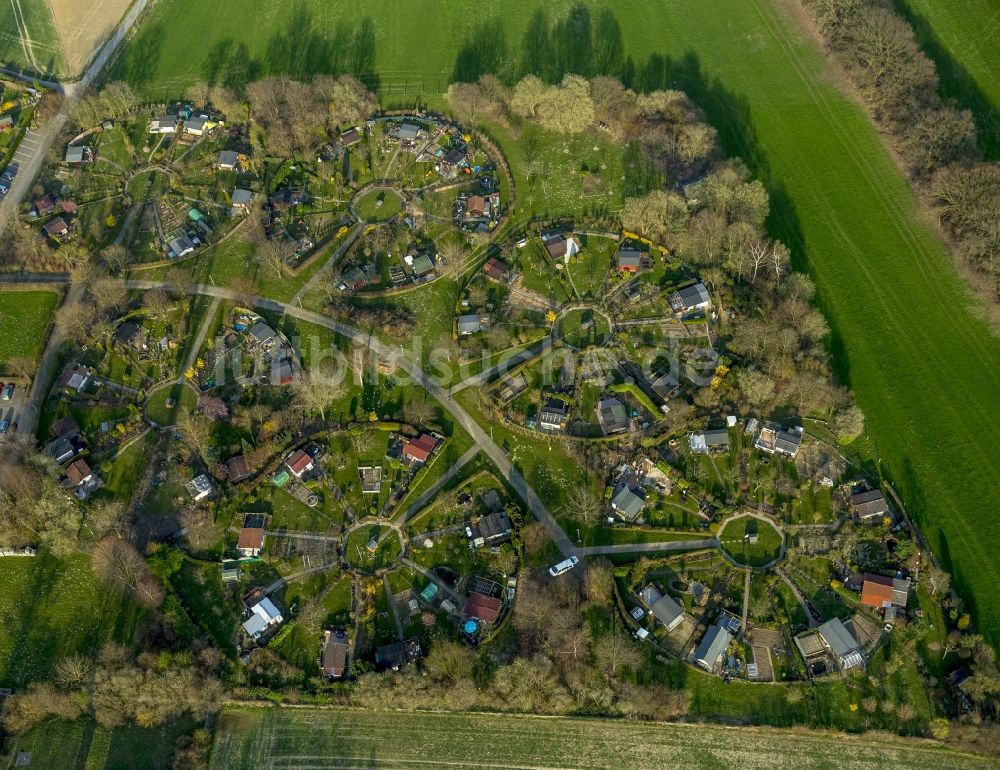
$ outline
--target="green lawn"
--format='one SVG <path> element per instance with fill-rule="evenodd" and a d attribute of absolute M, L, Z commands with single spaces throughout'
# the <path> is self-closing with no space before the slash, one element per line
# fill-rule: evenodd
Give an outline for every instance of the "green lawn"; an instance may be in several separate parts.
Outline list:
<path fill-rule="evenodd" d="M 241 618 L 225 600 L 225 590 L 221 578 L 221 565 L 213 562 L 205 562 L 185 557 L 181 569 L 170 578 L 171 587 L 179 596 L 192 619 L 202 628 L 215 645 L 228 654 L 234 655 L 235 651 L 234 641 Z"/>
<path fill-rule="evenodd" d="M 375 189 L 363 195 L 356 201 L 355 208 L 358 216 L 363 220 L 369 222 L 381 222 L 390 220 L 399 213 L 402 207 L 402 200 L 393 190 Z"/>
<path fill-rule="evenodd" d="M 592 301 L 598 297 L 598 291 L 612 264 L 612 258 L 617 249 L 617 242 L 607 238 L 576 236 L 582 240 L 580 253 L 571 259 L 567 269 L 580 299 L 584 301 Z"/>
<path fill-rule="evenodd" d="M 558 320 L 558 334 L 567 344 L 580 349 L 595 345 L 600 346 L 606 342 L 610 334 L 610 325 L 606 316 L 601 313 L 589 308 L 571 310 Z"/>
<path fill-rule="evenodd" d="M 762 566 L 774 560 L 779 554 L 782 541 L 782 537 L 770 523 L 751 516 L 743 516 L 728 523 L 718 534 L 718 538 L 724 550 L 737 562 L 756 567 Z M 756 541 L 751 543 L 748 538 L 756 537 Z"/>
<path fill-rule="evenodd" d="M 0 649 L 0 687 L 20 687 L 31 681 L 46 678 L 59 658 L 79 653 L 92 654 L 108 639 L 128 644 L 143 611 L 120 594 L 105 587 L 91 569 L 88 558 L 81 555 L 60 559 L 47 555 L 39 557 L 0 557 Z"/>
<path fill-rule="evenodd" d="M 181 411 L 193 411 L 197 404 L 198 396 L 191 388 L 184 384 L 173 384 L 161 388 L 148 399 L 145 408 L 147 416 L 159 425 L 171 425 L 176 422 Z M 170 398 L 174 400 L 174 405 L 168 408 L 167 403 Z"/>
<path fill-rule="evenodd" d="M 59 299 L 58 293 L 49 291 L 0 291 L 0 372 L 3 372 L 6 364 L 11 358 L 20 357 L 34 360 L 39 353 L 49 324 Z"/>
<path fill-rule="evenodd" d="M 212 758 L 213 770 L 268 770 L 294 766 L 358 768 L 367 767 L 480 768 L 495 767 L 607 768 L 611 757 L 626 757 L 632 770 L 652 770 L 665 767 L 714 768 L 731 766 L 733 753 L 738 750 L 740 766 L 749 769 L 810 767 L 819 770 L 842 767 L 845 754 L 849 754 L 852 766 L 925 770 L 991 767 L 991 760 L 951 752 L 928 743 L 911 743 L 901 739 L 804 733 L 793 734 L 744 727 L 739 733 L 737 750 L 732 728 L 700 724 L 645 724 L 624 721 L 563 718 L 547 719 L 517 715 L 380 712 L 308 709 L 229 709 L 220 718 Z M 757 689 L 774 701 L 781 696 L 782 688 L 733 685 L 726 690 Z M 491 736 L 489 752 L 485 754 L 480 739 L 485 732 Z"/>
<path fill-rule="evenodd" d="M 400 553 L 400 540 L 398 535 L 391 529 L 385 526 L 373 525 L 358 529 L 351 533 L 345 546 L 345 555 L 352 567 L 370 573 L 377 569 L 391 565 L 396 560 Z M 369 549 L 369 544 L 373 537 L 377 541 L 374 550 Z"/>
<path fill-rule="evenodd" d="M 1000 22 L 1000 3 L 996 0 L 895 0 L 895 6 L 915 29 L 917 39 L 925 53 L 934 61 L 941 79 L 941 90 L 944 95 L 955 98 L 961 106 L 972 110 L 980 133 L 980 144 L 992 160 L 1000 157 L 1000 46 L 997 39 L 997 27 Z"/>

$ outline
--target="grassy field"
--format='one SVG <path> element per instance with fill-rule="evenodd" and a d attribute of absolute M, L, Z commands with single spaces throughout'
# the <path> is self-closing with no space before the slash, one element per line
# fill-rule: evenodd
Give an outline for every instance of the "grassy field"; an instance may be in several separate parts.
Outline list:
<path fill-rule="evenodd" d="M 31 770 L 64 770 L 68 768 L 84 770 L 167 770 L 171 767 L 172 755 L 177 740 L 180 736 L 193 731 L 197 725 L 191 718 L 184 718 L 159 728 L 144 729 L 136 726 L 131 726 L 109 729 L 83 719 L 71 722 L 49 720 L 15 741 L 17 751 L 31 752 Z"/>
<path fill-rule="evenodd" d="M 16 557 L 0 558 L 0 647 L 0 686 L 17 687 L 49 675 L 57 659 L 77 653 L 93 653 L 106 640 L 129 641 L 142 611 L 122 596 L 106 589 L 90 568 L 88 558 L 80 555 L 60 560 L 49 556 L 44 558 Z"/>
<path fill-rule="evenodd" d="M 7 291 L 0 293 L 0 372 L 4 371 L 5 364 L 12 358 L 19 357 L 34 359 L 38 354 L 45 337 L 46 331 L 59 298 L 55 292 L 45 291 Z"/>
<path fill-rule="evenodd" d="M 1000 542 L 1000 520 L 987 520 L 978 513 L 998 500 L 1000 469 L 991 457 L 1000 439 L 1000 424 L 988 419 L 1000 374 L 1000 344 L 974 314 L 951 260 L 930 227 L 919 221 L 914 197 L 863 111 L 827 80 L 824 57 L 814 41 L 797 26 L 792 0 L 676 0 L 670 4 L 644 0 L 612 4 L 637 67 L 634 84 L 643 88 L 676 87 L 686 90 L 706 111 L 730 153 L 742 155 L 772 194 L 771 233 L 789 243 L 797 266 L 809 270 L 818 283 L 820 303 L 832 327 L 831 345 L 842 382 L 852 387 L 867 419 L 883 472 L 893 480 L 945 565 L 955 571 L 956 583 L 975 604 L 983 631 L 1000 643 L 1000 606 L 991 601 L 993 586 L 1000 581 L 1000 562 L 990 556 Z M 364 63 L 378 71 L 385 101 L 405 100 L 418 80 L 424 92 L 442 91 L 475 18 L 457 4 L 400 4 L 379 0 L 363 5 L 312 0 L 293 6 L 250 0 L 234 15 L 221 5 L 167 0 L 154 7 L 150 20 L 126 50 L 114 75 L 126 77 L 148 94 L 173 94 L 190 80 L 212 74 L 214 63 L 242 56 L 261 73 L 278 67 L 299 75 L 317 69 L 323 61 L 284 61 L 279 55 L 292 17 L 296 40 L 319 41 L 334 34 L 339 20 L 349 30 L 368 14 L 374 26 Z M 525 25 L 537 1 L 513 0 L 501 14 L 510 51 L 519 51 Z M 243 21 L 246 16 L 257 21 L 249 31 Z M 245 50 L 230 42 L 236 39 L 246 40 Z"/>
<path fill-rule="evenodd" d="M 896 7 L 914 27 L 920 47 L 935 61 L 941 80 L 941 92 L 973 111 L 980 133 L 980 145 L 993 160 L 1000 158 L 1000 25 L 1000 0 L 953 0 L 946 2 L 931 0 L 895 0 Z"/>
<path fill-rule="evenodd" d="M 44 0 L 23 0 L 16 2 L 8 1 L 0 5 L 0 65 L 7 68 L 45 74 L 60 72 L 64 69 L 64 59 L 53 19 L 48 2 Z"/>
<path fill-rule="evenodd" d="M 853 768 L 905 768 L 909 770 L 990 767 L 988 760 L 953 753 L 926 743 L 827 735 L 819 733 L 789 735 L 776 731 L 744 728 L 735 734 L 732 728 L 705 725 L 655 724 L 507 715 L 334 711 L 270 709 L 227 710 L 221 717 L 212 755 L 213 770 L 264 770 L 289 767 L 335 767 L 347 770 L 366 768 L 510 768 L 533 769 L 629 767 L 633 770 L 730 767 L 737 756 L 741 768 L 842 768 L 845 753 L 849 753 Z M 482 741 L 483 735 L 489 735 L 488 747 Z"/>

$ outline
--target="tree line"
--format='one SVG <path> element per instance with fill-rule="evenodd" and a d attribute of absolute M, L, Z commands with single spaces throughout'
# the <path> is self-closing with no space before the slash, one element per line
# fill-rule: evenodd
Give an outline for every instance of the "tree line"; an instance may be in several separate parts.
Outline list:
<path fill-rule="evenodd" d="M 985 161 L 977 142 L 977 129 L 971 112 L 942 97 L 936 67 L 915 42 L 913 28 L 897 14 L 888 0 L 806 0 L 805 5 L 812 13 L 829 48 L 855 85 L 877 125 L 887 135 L 914 185 L 932 207 L 960 262 L 973 271 L 979 288 L 994 302 L 1000 302 L 1000 164 Z"/>

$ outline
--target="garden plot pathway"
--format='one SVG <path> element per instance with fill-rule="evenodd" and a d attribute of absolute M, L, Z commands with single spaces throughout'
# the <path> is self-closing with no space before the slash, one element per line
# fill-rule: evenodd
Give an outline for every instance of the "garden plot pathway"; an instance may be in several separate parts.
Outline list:
<path fill-rule="evenodd" d="M 478 374 L 471 376 L 451 387 L 449 392 L 453 394 L 472 386 L 476 386 L 490 382 L 497 376 L 505 374 L 512 369 L 537 357 L 546 353 L 551 349 L 553 344 L 551 336 L 547 336 L 538 343 L 516 354 L 508 360 L 502 361 L 496 365 Z"/>
<path fill-rule="evenodd" d="M 329 562 L 306 569 L 278 579 L 264 589 L 264 593 L 268 595 L 290 583 L 308 576 L 329 570 L 340 565 L 339 559 L 338 561 Z"/>
<path fill-rule="evenodd" d="M 720 542 L 715 539 L 699 539 L 695 540 L 685 540 L 598 546 L 576 548 L 576 554 L 581 557 L 588 556 L 639 553 L 657 553 L 661 552 L 693 550 L 708 548 L 720 548 Z"/>
<path fill-rule="evenodd" d="M 185 373 L 190 369 L 194 367 L 208 332 L 208 330 L 215 318 L 222 298 L 214 297 L 207 311 L 196 338 L 183 367 L 181 369 L 176 380 L 177 384 L 184 384 L 186 381 Z"/>
<path fill-rule="evenodd" d="M 324 535 L 313 532 L 294 531 L 286 530 L 273 530 L 270 534 L 276 537 L 282 537 L 292 539 L 296 539 L 337 543 L 340 541 L 340 538 L 332 535 Z"/>
<path fill-rule="evenodd" d="M 302 299 L 316 286 L 325 274 L 327 274 L 357 239 L 363 231 L 367 224 L 359 221 L 354 227 L 345 240 L 332 254 L 325 265 L 316 272 L 310 279 L 306 281 L 293 298 L 291 303 L 301 306 Z"/>
<path fill-rule="evenodd" d="M 815 627 L 818 623 L 810 611 L 810 607 L 798 587 L 787 575 L 780 567 L 776 569 L 777 573 L 790 589 L 793 593 L 806 615 L 809 627 Z"/>
<path fill-rule="evenodd" d="M 453 602 L 456 606 L 461 604 L 459 597 L 452 588 L 439 577 L 419 564 L 406 558 L 400 558 L 400 563 L 419 573 L 426 578 L 438 586 L 439 590 L 443 591 Z"/>
<path fill-rule="evenodd" d="M 384 591 L 390 606 L 392 616 L 398 639 L 401 641 L 405 638 L 404 636 L 402 623 L 399 616 L 399 612 L 396 600 L 389 584 L 388 573 L 383 573 L 382 578 Z"/>
<path fill-rule="evenodd" d="M 467 463 L 471 461 L 479 452 L 480 448 L 475 445 L 469 449 L 429 488 L 407 507 L 400 518 L 400 525 L 404 525 L 427 505 L 445 485 L 453 479 Z"/>
<path fill-rule="evenodd" d="M 429 376 L 415 363 L 399 352 L 397 348 L 367 333 L 318 313 L 278 300 L 262 297 L 246 298 L 250 305 L 285 314 L 327 328 L 362 347 L 369 348 L 382 359 L 393 363 L 436 399 L 472 437 L 476 446 L 490 458 L 500 475 L 506 478 L 537 520 L 543 524 L 562 556 L 588 556 L 593 555 L 666 552 L 721 547 L 717 539 L 707 539 L 627 544 L 579 548 L 572 542 L 537 493 L 525 479 L 507 454 L 473 418 L 463 407 L 451 398 L 448 388 Z M 206 284 L 183 286 L 184 292 L 231 300 L 236 300 L 236 294 L 232 289 Z M 130 290 L 172 289 L 177 287 L 169 282 L 138 280 L 125 280 L 123 285 Z M 322 566 L 285 579 L 290 580 L 322 570 Z M 400 560 L 418 571 L 425 572 L 419 565 L 404 559 Z"/>

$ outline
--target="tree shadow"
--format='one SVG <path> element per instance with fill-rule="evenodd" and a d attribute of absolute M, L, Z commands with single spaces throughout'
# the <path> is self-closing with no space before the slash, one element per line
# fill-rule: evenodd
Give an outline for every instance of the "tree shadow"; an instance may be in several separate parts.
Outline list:
<path fill-rule="evenodd" d="M 365 17 L 354 28 L 347 22 L 340 22 L 332 32 L 321 27 L 309 7 L 300 1 L 292 9 L 284 28 L 275 31 L 268 41 L 259 71 L 274 75 L 285 75 L 293 79 L 305 81 L 320 73 L 336 76 L 348 74 L 358 78 L 371 90 L 376 90 L 380 83 L 375 69 L 376 59 L 376 42 L 375 25 L 370 17 Z"/>
<path fill-rule="evenodd" d="M 501 19 L 494 18 L 479 21 L 469 33 L 457 54 L 452 76 L 452 81 L 469 83 L 475 82 L 483 75 L 492 74 L 508 81 L 510 73 L 510 63 L 505 31 Z"/>
<path fill-rule="evenodd" d="M 245 43 L 236 43 L 231 37 L 216 43 L 210 50 L 202 66 L 202 75 L 208 86 L 221 85 L 241 93 L 246 85 L 259 77 L 261 69 L 260 62 L 252 58 Z"/>
<path fill-rule="evenodd" d="M 983 92 L 967 68 L 951 54 L 937 36 L 927 19 L 915 11 L 907 0 L 894 0 L 893 7 L 914 29 L 916 39 L 922 50 L 935 64 L 939 78 L 939 92 L 946 100 L 953 99 L 959 107 L 970 110 L 974 117 L 978 133 L 977 142 L 985 158 L 992 161 L 1000 160 L 1000 113 Z"/>
<path fill-rule="evenodd" d="M 162 50 L 162 39 L 164 31 L 162 22 L 157 22 L 148 26 L 144 26 L 136 36 L 131 45 L 127 46 L 121 60 L 118 70 L 122 79 L 136 90 L 144 90 L 150 83 L 158 68 Z"/>

